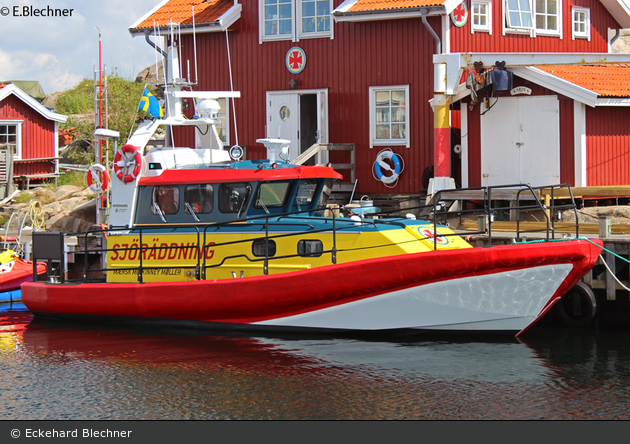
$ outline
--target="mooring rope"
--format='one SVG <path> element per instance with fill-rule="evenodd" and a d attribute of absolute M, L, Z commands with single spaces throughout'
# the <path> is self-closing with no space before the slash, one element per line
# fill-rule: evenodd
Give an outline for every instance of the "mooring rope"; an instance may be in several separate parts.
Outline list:
<path fill-rule="evenodd" d="M 581 237 L 579 238 L 573 238 L 553 239 L 548 241 L 550 242 L 557 241 L 581 240 L 585 240 L 618 258 L 630 264 L 630 260 L 629 260 L 598 244 L 585 237 Z M 606 268 L 620 286 L 624 288 L 625 290 L 630 291 L 630 288 L 623 284 L 617 277 L 610 268 L 606 261 L 602 258 L 602 262 Z M 522 242 L 514 242 L 514 244 L 525 244 L 532 243 L 549 242 L 545 239 L 541 239 L 539 240 L 528 241 Z"/>

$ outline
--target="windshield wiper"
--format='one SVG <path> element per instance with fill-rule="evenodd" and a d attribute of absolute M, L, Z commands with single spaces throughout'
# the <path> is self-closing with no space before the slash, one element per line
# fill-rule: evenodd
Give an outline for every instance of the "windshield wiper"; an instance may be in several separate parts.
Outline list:
<path fill-rule="evenodd" d="M 196 222 L 200 222 L 200 220 L 194 211 L 191 206 L 187 201 L 185 204 L 185 205 L 188 210 L 195 220 Z"/>
<path fill-rule="evenodd" d="M 153 202 L 153 208 L 155 209 L 159 216 L 162 221 L 162 222 L 167 223 L 167 221 L 157 202 Z"/>

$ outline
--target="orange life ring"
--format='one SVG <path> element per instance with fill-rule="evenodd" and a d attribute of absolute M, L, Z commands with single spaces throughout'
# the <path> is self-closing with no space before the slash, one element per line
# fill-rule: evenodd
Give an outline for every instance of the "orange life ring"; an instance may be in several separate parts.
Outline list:
<path fill-rule="evenodd" d="M 140 171 L 142 158 L 138 147 L 128 144 L 119 148 L 116 152 L 114 159 L 114 171 L 118 178 L 120 180 L 126 183 L 134 181 L 137 178 Z"/>
<path fill-rule="evenodd" d="M 109 176 L 104 166 L 99 164 L 94 164 L 89 167 L 87 177 L 87 183 L 90 189 L 96 193 L 100 193 L 108 189 L 109 181 Z"/>

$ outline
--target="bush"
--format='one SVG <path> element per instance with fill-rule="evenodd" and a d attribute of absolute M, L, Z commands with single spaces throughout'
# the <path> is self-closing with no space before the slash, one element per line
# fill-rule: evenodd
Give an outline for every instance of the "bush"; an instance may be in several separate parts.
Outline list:
<path fill-rule="evenodd" d="M 94 162 L 95 155 L 94 120 L 94 80 L 84 79 L 72 89 L 60 94 L 56 107 L 56 111 L 62 114 L 70 115 L 66 122 L 62 125 L 60 129 L 76 128 L 75 143 L 78 147 L 69 158 L 75 163 L 88 165 Z M 138 105 L 144 90 L 144 85 L 122 78 L 115 70 L 107 79 L 107 124 L 108 128 L 119 132 L 118 147 L 125 144 L 132 127 L 139 116 L 144 117 L 149 116 L 143 111 L 138 111 Z M 109 159 L 113 159 L 113 144 L 109 143 Z M 104 158 L 107 153 L 103 153 Z"/>

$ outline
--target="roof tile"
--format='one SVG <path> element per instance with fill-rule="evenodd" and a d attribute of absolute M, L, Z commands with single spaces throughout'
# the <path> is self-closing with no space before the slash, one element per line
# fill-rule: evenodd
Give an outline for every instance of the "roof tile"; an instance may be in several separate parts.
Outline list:
<path fill-rule="evenodd" d="M 347 11 L 350 12 L 375 11 L 394 10 L 398 10 L 416 8 L 426 6 L 437 6 L 445 4 L 445 0 L 359 0 Z"/>
<path fill-rule="evenodd" d="M 630 97 L 630 65 L 624 64 L 616 65 L 578 65 L 556 66 L 536 67 L 539 69 L 584 88 L 592 91 L 603 97 Z"/>
<path fill-rule="evenodd" d="M 135 29 L 152 28 L 155 26 L 164 26 L 172 21 L 181 25 L 192 24 L 192 12 L 194 7 L 195 23 L 213 23 L 234 5 L 234 0 L 170 0 L 135 27 Z"/>

